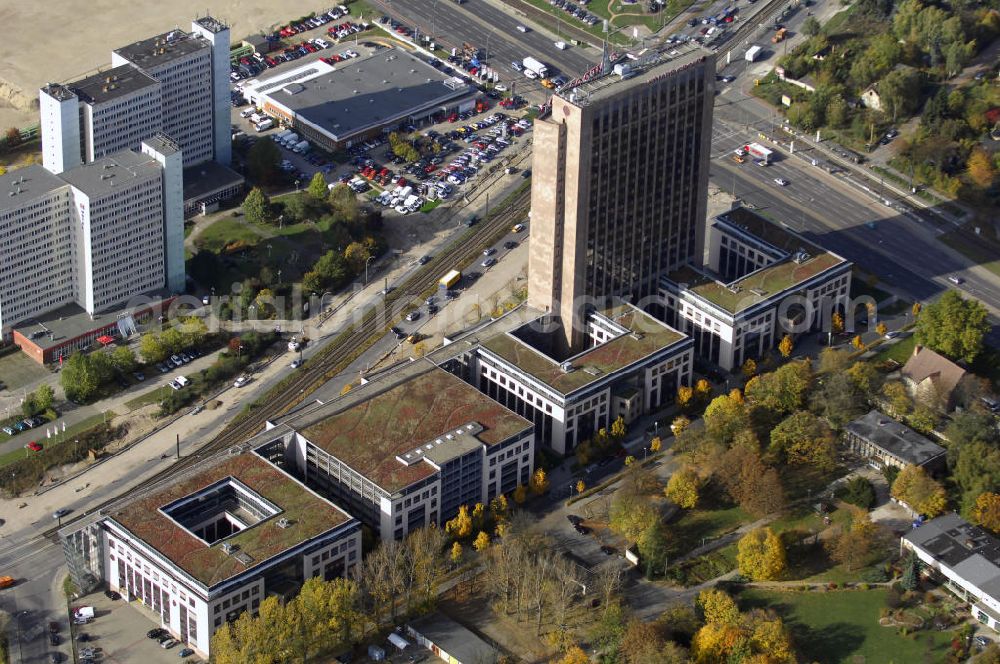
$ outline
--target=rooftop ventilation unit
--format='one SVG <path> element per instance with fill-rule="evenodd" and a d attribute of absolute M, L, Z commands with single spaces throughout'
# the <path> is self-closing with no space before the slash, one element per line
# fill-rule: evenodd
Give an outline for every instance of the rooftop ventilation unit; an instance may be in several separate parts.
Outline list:
<path fill-rule="evenodd" d="M 567 361 L 560 364 L 560 370 L 565 373 L 573 372 L 574 368 L 572 362 Z"/>
<path fill-rule="evenodd" d="M 223 552 L 228 555 L 232 555 L 235 550 L 235 546 L 227 542 L 223 543 L 221 547 Z"/>
<path fill-rule="evenodd" d="M 750 292 L 758 296 L 765 296 L 768 292 L 764 290 L 759 288 L 752 288 Z"/>
<path fill-rule="evenodd" d="M 279 528 L 286 529 L 291 526 L 291 522 L 286 518 L 283 517 L 277 520 L 277 525 Z"/>

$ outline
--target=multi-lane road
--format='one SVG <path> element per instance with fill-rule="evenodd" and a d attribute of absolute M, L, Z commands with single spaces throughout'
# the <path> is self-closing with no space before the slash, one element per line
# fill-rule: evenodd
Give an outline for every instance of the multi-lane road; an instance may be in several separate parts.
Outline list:
<path fill-rule="evenodd" d="M 589 69 L 601 55 L 598 50 L 572 47 L 562 50 L 556 48 L 551 34 L 528 27 L 528 21 L 511 9 L 504 11 L 483 0 L 459 5 L 451 0 L 372 0 L 375 6 L 413 28 L 419 28 L 422 34 L 430 35 L 438 43 L 448 48 L 461 48 L 464 43 L 469 43 L 482 50 L 488 65 L 500 72 L 502 82 L 516 81 L 519 89 L 542 89 L 537 82 L 530 81 L 510 67 L 511 62 L 521 62 L 525 56 L 532 56 L 572 78 Z M 519 31 L 518 25 L 527 28 L 527 32 Z"/>

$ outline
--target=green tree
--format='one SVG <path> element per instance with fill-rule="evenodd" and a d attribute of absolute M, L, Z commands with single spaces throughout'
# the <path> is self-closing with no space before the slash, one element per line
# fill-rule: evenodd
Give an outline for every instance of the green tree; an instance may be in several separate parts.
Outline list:
<path fill-rule="evenodd" d="M 866 395 L 859 390 L 849 375 L 842 373 L 835 373 L 824 378 L 823 382 L 810 396 L 810 409 L 815 413 L 823 417 L 835 427 L 840 427 L 864 413 Z"/>
<path fill-rule="evenodd" d="M 830 470 L 836 465 L 836 454 L 834 437 L 828 425 L 813 414 L 806 411 L 799 411 L 782 420 L 771 432 L 770 452 L 785 463 L 811 465 L 823 470 Z"/>
<path fill-rule="evenodd" d="M 787 560 L 784 546 L 779 536 L 769 528 L 757 528 L 746 534 L 738 543 L 737 561 L 740 573 L 756 581 L 773 580 L 778 579 L 787 567 Z"/>
<path fill-rule="evenodd" d="M 53 407 L 54 399 L 54 390 L 49 384 L 42 384 L 33 393 L 35 404 L 39 412 L 47 411 Z"/>
<path fill-rule="evenodd" d="M 925 306 L 917 320 L 916 333 L 916 341 L 954 360 L 958 360 L 973 363 L 983 348 L 983 340 L 990 328 L 985 307 L 979 301 L 972 299 L 966 300 L 954 290 L 949 290 L 935 302 Z"/>
<path fill-rule="evenodd" d="M 855 476 L 844 485 L 839 495 L 844 502 L 855 505 L 866 510 L 870 508 L 874 503 L 876 499 L 875 489 L 869 480 L 860 476 Z"/>
<path fill-rule="evenodd" d="M 819 372 L 825 374 L 834 374 L 842 372 L 847 369 L 851 362 L 851 355 L 848 351 L 832 347 L 825 347 L 820 351 L 819 358 Z"/>
<path fill-rule="evenodd" d="M 650 521 L 646 527 L 639 535 L 636 542 L 639 553 L 645 565 L 647 578 L 652 578 L 654 569 L 662 569 L 668 547 L 668 539 L 666 529 L 661 520 L 657 518 Z"/>
<path fill-rule="evenodd" d="M 811 363 L 807 360 L 790 362 L 769 373 L 757 376 L 749 381 L 745 388 L 745 395 L 748 402 L 756 406 L 765 408 L 778 416 L 786 414 L 802 407 L 812 381 Z"/>
<path fill-rule="evenodd" d="M 900 583 L 904 590 L 913 591 L 917 589 L 919 580 L 918 567 L 918 561 L 914 552 L 911 549 L 903 563 L 903 572 Z"/>
<path fill-rule="evenodd" d="M 930 408 L 924 405 L 918 405 L 906 420 L 909 426 L 919 432 L 925 434 L 931 433 L 937 425 L 938 421 L 938 417 L 936 412 Z"/>
<path fill-rule="evenodd" d="M 908 414 L 912 409 L 913 405 L 912 400 L 901 382 L 897 381 L 892 381 L 884 384 L 881 390 L 882 396 L 887 399 L 891 410 L 894 415 L 898 417 L 902 417 Z"/>
<path fill-rule="evenodd" d="M 923 84 L 922 77 L 918 70 L 906 69 L 898 69 L 888 73 L 879 83 L 879 92 L 883 110 L 892 117 L 893 122 L 900 117 L 910 116 L 918 110 L 921 97 L 920 91 Z"/>
<path fill-rule="evenodd" d="M 814 16 L 809 16 L 802 25 L 802 32 L 809 37 L 813 37 L 819 34 L 821 29 L 819 21 Z"/>
<path fill-rule="evenodd" d="M 167 357 L 167 350 L 159 336 L 151 332 L 147 332 L 140 337 L 139 346 L 144 362 L 148 364 L 153 364 L 161 362 Z"/>
<path fill-rule="evenodd" d="M 318 171 L 314 175 L 309 184 L 306 191 L 309 196 L 318 201 L 325 201 L 327 198 L 329 193 L 326 181 L 322 173 Z"/>
<path fill-rule="evenodd" d="M 181 334 L 186 347 L 194 347 L 202 345 L 208 335 L 208 328 L 203 318 L 196 316 L 190 316 L 181 320 L 177 327 Z"/>
<path fill-rule="evenodd" d="M 282 158 L 280 150 L 274 142 L 269 140 L 259 140 L 248 151 L 246 163 L 247 173 L 252 181 L 264 184 L 274 184 L 278 179 L 280 172 L 279 166 Z"/>
<path fill-rule="evenodd" d="M 101 384 L 97 374 L 88 357 L 77 351 L 72 354 L 67 361 L 64 361 L 60 374 L 60 382 L 68 399 L 85 402 L 90 400 L 96 393 Z"/>
<path fill-rule="evenodd" d="M 360 208 L 358 204 L 357 196 L 346 184 L 338 183 L 329 191 L 328 198 L 328 203 L 334 216 L 340 221 L 349 224 L 356 223 L 360 218 Z"/>
<path fill-rule="evenodd" d="M 170 327 L 163 331 L 160 337 L 162 343 L 169 353 L 177 353 L 183 350 L 185 346 L 185 341 L 183 336 L 179 330 L 175 327 Z"/>
<path fill-rule="evenodd" d="M 122 374 L 126 375 L 135 371 L 137 365 L 137 361 L 134 353 L 128 346 L 118 346 L 109 354 L 111 363 L 115 370 Z"/>
<path fill-rule="evenodd" d="M 258 187 L 254 187 L 248 194 L 243 203 L 243 208 L 246 219 L 252 223 L 266 224 L 272 221 L 273 217 L 272 209 L 270 201 L 266 194 Z M 268 143 L 271 141 L 261 141 L 261 143 Z"/>
<path fill-rule="evenodd" d="M 747 409 L 743 402 L 727 394 L 719 396 L 712 400 L 706 409 L 704 415 L 704 421 L 706 430 L 714 439 L 727 445 L 731 444 L 738 432 L 750 428 L 750 421 Z"/>

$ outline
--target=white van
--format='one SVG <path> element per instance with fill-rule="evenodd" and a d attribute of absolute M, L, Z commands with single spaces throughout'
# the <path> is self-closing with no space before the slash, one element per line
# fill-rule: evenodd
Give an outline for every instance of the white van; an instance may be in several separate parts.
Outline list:
<path fill-rule="evenodd" d="M 175 380 L 182 388 L 190 384 L 190 380 L 181 374 L 180 376 L 176 377 Z"/>
<path fill-rule="evenodd" d="M 556 41 L 554 44 L 556 48 L 560 49 L 561 50 L 565 50 L 569 47 L 568 46 L 564 41 Z"/>
<path fill-rule="evenodd" d="M 273 119 L 269 118 L 265 118 L 254 126 L 257 132 L 261 132 L 272 128 L 275 124 Z"/>
<path fill-rule="evenodd" d="M 523 25 L 517 25 L 516 28 L 519 32 L 525 33 L 529 32 L 529 28 Z"/>

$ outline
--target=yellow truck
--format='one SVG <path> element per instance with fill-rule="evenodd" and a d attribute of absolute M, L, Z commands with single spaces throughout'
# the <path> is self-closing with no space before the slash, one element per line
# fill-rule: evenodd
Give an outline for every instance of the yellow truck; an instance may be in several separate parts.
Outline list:
<path fill-rule="evenodd" d="M 449 289 L 459 282 L 462 276 L 461 272 L 457 270 L 451 270 L 440 279 L 439 283 L 442 288 Z"/>
<path fill-rule="evenodd" d="M 15 584 L 15 579 L 10 576 L 0 576 L 0 589 L 11 587 Z"/>

